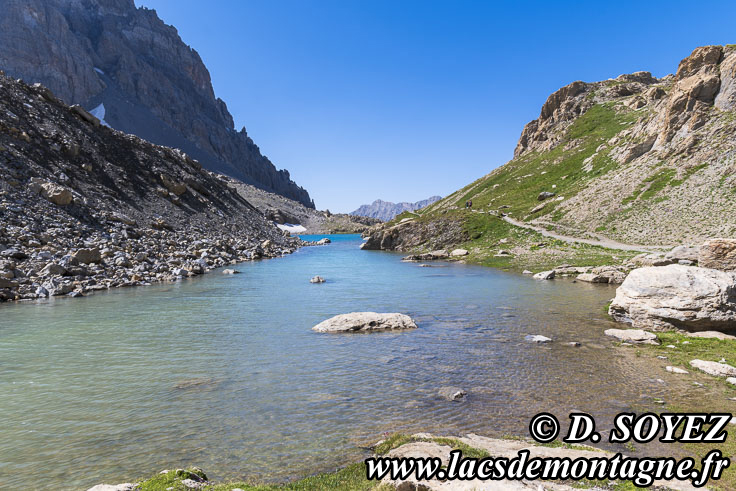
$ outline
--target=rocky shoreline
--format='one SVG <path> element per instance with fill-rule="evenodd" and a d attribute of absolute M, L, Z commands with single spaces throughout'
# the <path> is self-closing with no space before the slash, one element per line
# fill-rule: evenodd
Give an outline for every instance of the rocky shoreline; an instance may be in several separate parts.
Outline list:
<path fill-rule="evenodd" d="M 158 146 L 102 125 L 99 120 L 79 107 L 68 107 L 41 84 L 31 86 L 0 74 L 0 185 L 0 300 L 31 300 L 61 295 L 80 296 L 96 290 L 155 283 L 202 274 L 211 269 L 243 261 L 282 256 L 307 243 L 286 234 L 229 185 L 230 179 L 202 168 L 199 163 L 177 149 Z"/>

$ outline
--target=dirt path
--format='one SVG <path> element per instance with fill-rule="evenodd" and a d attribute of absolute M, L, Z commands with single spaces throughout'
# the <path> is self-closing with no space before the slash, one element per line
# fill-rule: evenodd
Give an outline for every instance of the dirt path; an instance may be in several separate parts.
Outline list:
<path fill-rule="evenodd" d="M 630 251 L 649 252 L 659 252 L 663 249 L 670 248 L 673 246 L 648 246 L 624 244 L 610 239 L 595 240 L 591 239 L 586 239 L 567 236 L 546 230 L 546 229 L 513 219 L 507 216 L 501 218 L 508 223 L 518 227 L 535 231 L 545 236 L 567 242 L 575 242 L 598 246 L 606 248 Z"/>

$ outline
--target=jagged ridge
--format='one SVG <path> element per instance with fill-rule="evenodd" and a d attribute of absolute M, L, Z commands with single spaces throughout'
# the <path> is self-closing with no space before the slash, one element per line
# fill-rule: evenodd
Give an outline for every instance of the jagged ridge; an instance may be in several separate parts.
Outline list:
<path fill-rule="evenodd" d="M 363 205 L 350 213 L 350 215 L 376 218 L 384 221 L 388 221 L 392 219 L 396 216 L 406 211 L 414 211 L 425 207 L 441 199 L 441 196 L 433 196 L 429 198 L 412 203 L 408 202 L 402 202 L 396 203 L 384 201 L 379 199 L 368 205 Z"/>
<path fill-rule="evenodd" d="M 279 170 L 265 157 L 243 129 L 235 131 L 233 121 L 225 103 L 214 95 L 209 73 L 198 54 L 181 40 L 175 28 L 164 24 L 153 10 L 135 7 L 133 0 L 0 0 L 0 69 L 29 82 L 41 82 L 69 104 L 82 104 L 88 110 L 104 104 L 106 122 L 119 130 L 137 135 L 152 142 L 182 149 L 209 169 L 227 174 L 259 187 L 291 198 L 313 208 L 314 204 L 306 190 L 295 184 L 286 170 Z"/>

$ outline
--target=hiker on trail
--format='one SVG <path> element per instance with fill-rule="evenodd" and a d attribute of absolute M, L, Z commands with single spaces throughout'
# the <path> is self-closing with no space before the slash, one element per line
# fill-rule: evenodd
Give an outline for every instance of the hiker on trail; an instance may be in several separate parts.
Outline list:
<path fill-rule="evenodd" d="M 465 208 L 468 209 L 468 208 L 472 208 L 472 200 L 468 200 L 467 202 L 466 200 Z"/>

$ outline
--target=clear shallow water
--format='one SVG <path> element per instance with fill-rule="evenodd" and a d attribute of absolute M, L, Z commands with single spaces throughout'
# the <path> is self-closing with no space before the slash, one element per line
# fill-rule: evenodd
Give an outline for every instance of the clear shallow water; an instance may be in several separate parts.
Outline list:
<path fill-rule="evenodd" d="M 179 283 L 113 291 L 77 300 L 61 299 L 32 304 L 0 306 L 0 487 L 11 489 L 84 489 L 100 482 L 121 482 L 190 463 L 204 468 L 211 477 L 282 480 L 333 468 L 366 455 L 360 447 L 376 441 L 387 431 L 426 431 L 444 434 L 527 435 L 528 420 L 539 411 L 551 411 L 563 420 L 571 409 L 587 411 L 606 422 L 622 410 L 654 406 L 651 400 L 673 390 L 647 375 L 643 360 L 620 354 L 602 334 L 609 325 L 602 308 L 615 292 L 612 287 L 564 281 L 543 282 L 476 266 L 446 264 L 424 267 L 399 261 L 400 255 L 358 250 L 359 236 L 332 236 L 332 245 L 307 248 L 287 257 L 238 265 L 240 275 L 213 274 Z M 334 314 L 365 310 L 412 314 L 420 328 L 409 332 L 335 335 L 313 333 L 309 328 Z M 470 394 L 466 402 L 453 403 L 437 398 L 437 389 L 449 385 L 464 387 Z M 550 345 L 533 345 L 524 341 L 525 334 L 543 334 L 557 341 Z M 318 273 L 329 282 L 315 285 L 307 281 Z M 582 342 L 578 349 L 564 345 L 565 340 Z M 684 397 L 693 389 L 678 388 Z"/>

